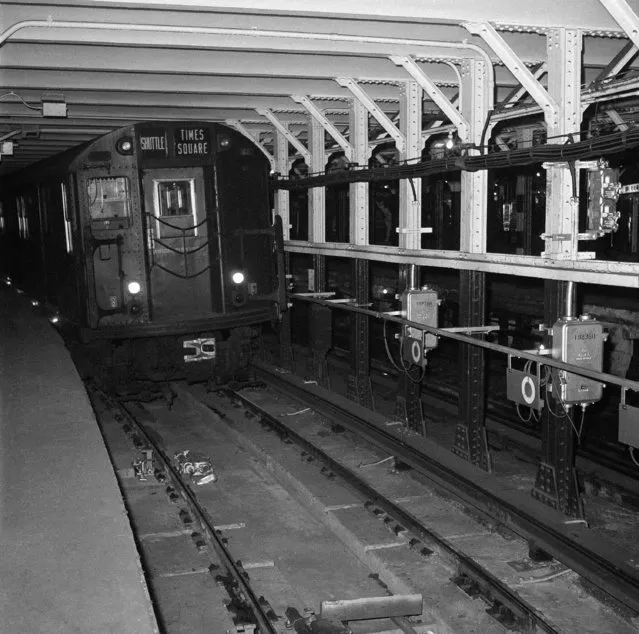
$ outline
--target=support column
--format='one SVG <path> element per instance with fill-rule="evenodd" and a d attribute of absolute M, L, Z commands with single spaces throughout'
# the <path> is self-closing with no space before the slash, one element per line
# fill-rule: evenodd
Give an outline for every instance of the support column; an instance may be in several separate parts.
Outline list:
<path fill-rule="evenodd" d="M 401 83 L 400 94 L 400 131 L 405 140 L 403 149 L 399 153 L 401 160 L 420 158 L 423 144 L 422 139 L 422 89 L 416 81 L 406 81 Z M 407 249 L 421 249 L 421 195 L 422 187 L 421 178 L 409 179 L 400 179 L 399 192 L 399 247 Z"/>
<path fill-rule="evenodd" d="M 545 396 L 547 405 L 542 416 L 542 458 L 538 468 L 535 485 L 531 492 L 532 496 L 548 505 L 574 517 L 583 517 L 583 508 L 578 489 L 575 465 L 575 439 L 573 429 L 567 416 L 558 417 L 553 413 L 563 411 L 552 392 L 547 392 Z M 579 133 L 581 120 L 580 83 L 582 42 L 581 32 L 558 27 L 547 34 L 548 73 L 548 91 L 551 97 L 559 106 L 556 112 L 547 113 L 546 118 L 549 138 L 572 133 Z M 547 170 L 546 242 L 544 257 L 561 260 L 576 260 L 578 256 L 577 240 L 578 226 L 578 191 L 573 191 L 573 181 L 569 167 L 565 165 L 550 165 Z M 545 286 L 545 322 L 550 326 L 564 314 L 568 283 L 564 282 L 546 281 Z M 552 236 L 566 235 L 570 238 L 562 240 L 552 240 Z M 546 335 L 544 343 L 552 346 L 552 339 Z M 554 142 L 563 143 L 565 139 L 557 138 Z"/>
<path fill-rule="evenodd" d="M 351 317 L 351 340 L 354 344 L 350 354 L 351 365 L 347 388 L 347 397 L 365 407 L 373 409 L 374 404 L 370 376 L 370 357 L 369 316 L 354 314 Z M 349 187 L 350 221 L 350 244 L 363 245 L 368 244 L 369 226 L 369 194 L 368 183 L 351 183 Z M 352 147 L 352 160 L 359 165 L 367 165 L 368 157 L 368 112 L 362 103 L 355 99 L 352 103 L 349 118 L 350 143 Z M 369 262 L 362 259 L 354 259 L 352 263 L 351 275 L 354 283 L 356 302 L 364 305 L 369 303 Z"/>
<path fill-rule="evenodd" d="M 315 243 L 325 242 L 325 188 L 323 187 L 314 187 L 309 190 L 309 241 Z M 309 126 L 309 142 L 310 160 L 309 171 L 312 173 L 324 172 L 325 168 L 325 130 L 318 122 L 310 117 Z"/>
<path fill-rule="evenodd" d="M 405 373 L 400 373 L 398 380 L 398 393 L 395 406 L 395 417 L 404 422 L 408 428 L 422 435 L 426 435 L 425 421 L 424 421 L 421 398 L 421 383 L 417 383 L 409 378 Z M 409 265 L 401 265 L 399 268 L 399 280 L 398 289 L 399 293 L 404 292 L 407 288 L 414 287 L 419 285 L 419 267 L 412 267 Z M 411 277 L 411 268 L 414 274 L 414 278 Z"/>
<path fill-rule="evenodd" d="M 351 373 L 348 378 L 347 393 L 348 398 L 361 405 L 370 409 L 374 409 L 373 397 L 370 376 L 369 317 L 355 313 L 351 317 Z M 351 272 L 355 285 L 356 300 L 358 304 L 368 305 L 369 297 L 369 262 L 364 259 L 353 259 Z"/>
<path fill-rule="evenodd" d="M 475 346 L 461 344 L 459 357 L 460 380 L 459 414 L 461 421 L 457 424 L 453 452 L 486 471 L 492 471 L 492 461 L 488 447 L 485 424 L 485 362 L 483 349 Z M 467 253 L 486 253 L 487 201 L 487 171 L 469 172 L 461 171 L 461 194 L 460 251 Z M 476 60 L 467 60 L 462 66 L 462 113 L 468 122 L 468 142 L 479 145 L 484 124 L 492 103 L 489 77 L 485 62 Z M 476 271 L 459 271 L 460 326 L 483 326 L 485 322 L 485 273 Z"/>
<path fill-rule="evenodd" d="M 310 324 L 309 331 L 311 339 L 310 346 L 312 355 L 311 360 L 311 376 L 320 386 L 330 389 L 330 382 L 327 361 L 327 355 L 332 345 L 332 311 L 328 307 L 310 304 Z M 326 288 L 326 257 L 315 253 L 313 257 L 313 264 L 315 287 L 315 291 L 320 292 Z"/>
<path fill-rule="evenodd" d="M 400 131 L 404 139 L 404 146 L 400 153 L 400 160 L 414 159 L 422 156 L 422 98 L 423 90 L 416 80 L 402 82 L 400 90 Z M 421 246 L 421 196 L 422 186 L 421 179 L 401 179 L 399 189 L 399 248 L 420 250 Z M 399 377 L 399 386 L 395 409 L 397 417 L 406 422 L 409 428 L 423 435 L 425 431 L 421 400 L 421 383 L 416 383 L 403 373 Z M 409 265 L 400 267 L 400 293 L 409 286 Z M 413 283 L 418 285 L 417 281 L 413 279 Z"/>
<path fill-rule="evenodd" d="M 294 364 L 292 341 L 292 330 L 291 310 L 283 312 L 280 328 L 280 365 L 287 370 L 292 371 Z M 275 171 L 284 176 L 288 176 L 289 166 L 289 148 L 287 138 L 279 130 L 275 130 L 274 156 L 275 164 Z M 274 212 L 282 218 L 283 236 L 285 241 L 290 240 L 290 199 L 288 190 L 277 190 L 275 194 L 275 207 Z M 287 275 L 290 271 L 290 254 L 285 252 L 285 268 Z M 288 280 L 284 283 L 288 285 Z"/>

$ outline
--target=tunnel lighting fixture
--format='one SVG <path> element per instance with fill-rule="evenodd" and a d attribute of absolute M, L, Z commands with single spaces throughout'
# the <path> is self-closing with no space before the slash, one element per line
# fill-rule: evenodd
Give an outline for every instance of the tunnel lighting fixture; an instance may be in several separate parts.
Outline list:
<path fill-rule="evenodd" d="M 5 285 L 10 286 L 12 285 L 12 279 L 8 276 L 4 278 L 4 281 Z"/>
<path fill-rule="evenodd" d="M 35 299 L 32 299 L 31 301 L 31 305 L 34 307 L 38 307 L 39 305 L 39 301 Z"/>
<path fill-rule="evenodd" d="M 445 147 L 449 150 L 453 149 L 454 145 L 454 143 L 453 134 L 451 130 L 448 134 L 448 137 L 445 143 Z"/>
<path fill-rule="evenodd" d="M 49 321 L 53 324 L 55 325 L 59 323 L 60 322 L 60 318 L 58 314 L 53 314 L 55 315 L 50 316 Z"/>
<path fill-rule="evenodd" d="M 132 281 L 127 285 L 127 289 L 130 294 L 133 295 L 137 295 L 141 290 L 141 284 L 136 281 Z"/>
<path fill-rule="evenodd" d="M 243 283 L 245 279 L 244 273 L 241 272 L 241 271 L 237 271 L 232 274 L 232 279 L 233 283 L 238 285 Z"/>

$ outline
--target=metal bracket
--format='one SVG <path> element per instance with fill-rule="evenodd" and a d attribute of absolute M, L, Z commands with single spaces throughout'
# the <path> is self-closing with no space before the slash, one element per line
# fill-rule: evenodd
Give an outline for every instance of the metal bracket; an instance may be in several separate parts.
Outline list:
<path fill-rule="evenodd" d="M 308 166 L 310 165 L 311 153 L 282 123 L 269 108 L 256 108 L 256 112 L 270 121 L 273 125 L 295 148 L 304 159 Z"/>
<path fill-rule="evenodd" d="M 353 147 L 326 116 L 317 108 L 307 96 L 297 95 L 291 95 L 291 99 L 297 103 L 300 103 L 309 113 L 326 131 L 338 144 L 344 151 L 346 157 L 349 161 L 353 161 Z"/>
<path fill-rule="evenodd" d="M 614 19 L 622 28 L 628 37 L 635 45 L 639 47 L 639 17 L 633 11 L 625 0 L 599 0 L 605 9 L 611 14 Z"/>
<path fill-rule="evenodd" d="M 348 89 L 355 97 L 382 126 L 385 130 L 394 140 L 398 151 L 403 153 L 406 143 L 405 136 L 401 133 L 386 114 L 376 105 L 374 101 L 357 83 L 353 78 L 345 77 L 337 77 L 335 79 L 339 85 Z"/>
<path fill-rule="evenodd" d="M 228 119 L 224 122 L 229 126 L 234 128 L 250 140 L 257 145 L 257 146 L 268 159 L 272 169 L 275 170 L 275 158 L 264 146 L 239 120 Z"/>
<path fill-rule="evenodd" d="M 433 227 L 423 227 L 414 229 L 406 228 L 396 228 L 396 233 L 401 234 L 408 234 L 413 233 L 428 234 L 433 233 Z"/>
<path fill-rule="evenodd" d="M 467 120 L 428 76 L 424 72 L 411 56 L 395 56 L 391 55 L 390 60 L 398 66 L 402 66 L 407 72 L 419 85 L 424 91 L 452 122 L 459 132 L 460 137 L 465 141 L 469 140 L 469 136 L 470 126 Z"/>
<path fill-rule="evenodd" d="M 523 62 L 492 25 L 486 22 L 479 23 L 464 23 L 463 26 L 471 33 L 479 36 L 486 42 L 505 64 L 508 69 L 522 85 L 538 105 L 543 109 L 544 113 L 556 116 L 560 112 L 559 106 L 547 91 L 528 69 Z"/>

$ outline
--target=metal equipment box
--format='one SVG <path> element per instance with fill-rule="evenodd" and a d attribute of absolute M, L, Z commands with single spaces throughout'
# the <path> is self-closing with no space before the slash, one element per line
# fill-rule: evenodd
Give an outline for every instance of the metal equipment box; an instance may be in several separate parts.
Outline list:
<path fill-rule="evenodd" d="M 574 318 L 566 318 L 558 320 L 553 326 L 553 358 L 590 370 L 601 372 L 603 365 L 603 344 L 605 337 L 602 324 L 583 316 L 578 319 Z M 560 391 L 558 395 L 565 404 L 593 403 L 601 399 L 603 384 L 598 381 L 572 373 L 560 370 Z"/>
<path fill-rule="evenodd" d="M 438 313 L 439 301 L 437 292 L 432 289 L 412 289 L 404 292 L 401 297 L 402 306 L 406 312 L 406 319 L 418 323 L 434 327 L 438 327 Z M 436 336 L 430 333 L 423 333 L 424 349 L 431 349 L 437 347 L 438 341 Z M 422 332 L 416 328 L 406 327 L 406 336 L 415 339 L 422 340 Z"/>

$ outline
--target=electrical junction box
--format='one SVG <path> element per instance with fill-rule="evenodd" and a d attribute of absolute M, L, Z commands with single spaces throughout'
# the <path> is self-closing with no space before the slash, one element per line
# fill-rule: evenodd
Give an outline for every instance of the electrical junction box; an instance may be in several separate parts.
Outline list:
<path fill-rule="evenodd" d="M 564 318 L 557 321 L 553 326 L 553 358 L 590 370 L 601 372 L 603 365 L 603 344 L 606 338 L 602 324 L 584 315 L 579 318 Z M 560 392 L 554 396 L 559 398 L 567 405 L 592 403 L 601 399 L 603 386 L 602 382 L 565 371 L 559 371 L 560 379 Z"/>
<path fill-rule="evenodd" d="M 401 296 L 402 308 L 405 314 L 407 320 L 434 327 L 438 327 L 438 313 L 439 301 L 437 292 L 431 289 L 426 288 L 420 289 L 407 290 Z M 407 326 L 405 329 L 405 336 L 414 339 L 421 340 L 423 337 L 423 345 L 425 350 L 436 348 L 438 344 L 437 337 L 430 333 L 425 333 L 419 329 Z"/>

